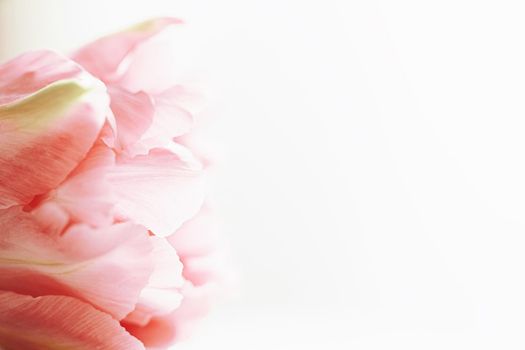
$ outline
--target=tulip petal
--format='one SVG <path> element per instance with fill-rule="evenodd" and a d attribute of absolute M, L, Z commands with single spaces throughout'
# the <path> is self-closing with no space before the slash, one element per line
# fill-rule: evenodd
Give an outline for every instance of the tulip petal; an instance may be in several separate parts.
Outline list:
<path fill-rule="evenodd" d="M 117 140 L 116 145 L 118 149 L 126 150 L 136 143 L 151 125 L 154 119 L 155 111 L 152 99 L 144 92 L 131 93 L 125 90 L 113 87 L 109 90 L 111 98 L 111 108 L 115 117 L 117 134 Z"/>
<path fill-rule="evenodd" d="M 49 214 L 60 218 L 62 210 L 76 222 L 85 222 L 96 228 L 109 221 L 131 221 L 144 226 L 156 235 L 165 237 L 171 234 L 180 226 L 199 211 L 204 199 L 204 175 L 200 164 L 187 149 L 182 146 L 174 144 L 168 149 L 153 149 L 148 154 L 131 157 L 119 155 L 115 158 L 112 150 L 102 142 L 98 142 L 86 158 L 65 182 L 38 203 L 33 209 L 35 216 L 45 218 Z"/>
<path fill-rule="evenodd" d="M 155 102 L 155 117 L 153 125 L 147 131 L 143 138 L 167 139 L 171 140 L 175 137 L 186 134 L 191 128 L 193 124 L 193 116 L 190 109 L 186 107 L 187 100 L 195 98 L 191 93 L 181 86 L 175 86 L 160 93 L 152 96 Z"/>
<path fill-rule="evenodd" d="M 83 77 L 85 73 L 79 65 L 73 61 L 57 53 L 44 50 L 23 54 L 1 65 L 0 66 L 0 98 L 0 104 L 5 104 L 25 97 L 38 91 L 56 81 Z"/>
<path fill-rule="evenodd" d="M 10 292 L 0 291 L 0 348 L 4 350 L 44 350 L 65 349 L 88 350 L 98 349 L 111 350 L 144 350 L 143 344 L 131 335 L 113 318 L 74 298 L 61 296 L 45 296 L 35 298 Z"/>
<path fill-rule="evenodd" d="M 189 132 L 193 125 L 194 120 L 193 115 L 190 111 L 184 108 L 184 100 L 188 95 L 184 88 L 176 86 L 159 94 L 150 94 L 151 98 L 154 104 L 154 116 L 150 125 L 136 142 L 132 144 L 128 147 L 128 155 L 147 154 L 152 148 L 159 148 L 170 147 L 174 139 Z"/>
<path fill-rule="evenodd" d="M 206 202 L 197 215 L 183 224 L 168 240 L 176 250 L 184 266 L 183 277 L 187 280 L 179 290 L 183 297 L 181 305 L 168 315 L 155 315 L 146 323 L 134 322 L 128 318 L 124 319 L 122 323 L 130 333 L 139 339 L 149 348 L 163 348 L 189 336 L 200 319 L 208 312 L 211 307 L 224 293 L 232 284 L 233 280 L 225 256 L 221 256 L 222 248 L 218 239 L 214 214 Z"/>
<path fill-rule="evenodd" d="M 111 98 L 111 108 L 114 114 L 116 122 L 116 141 L 109 143 L 119 152 L 124 152 L 131 156 L 148 153 L 151 149 L 156 148 L 170 147 L 174 138 L 187 134 L 193 126 L 194 119 L 191 107 L 192 101 L 198 98 L 181 86 L 175 86 L 158 94 L 147 94 L 141 91 L 134 93 L 111 85 L 109 91 Z"/>
<path fill-rule="evenodd" d="M 174 234 L 167 238 L 170 243 L 175 249 L 184 265 L 183 276 L 193 286 L 197 288 L 207 284 L 212 284 L 221 285 L 224 289 L 233 282 L 233 277 L 228 267 L 227 248 L 224 243 L 220 238 L 217 228 L 216 218 L 208 203 L 205 203 L 202 207 L 198 214 L 183 224 Z"/>
<path fill-rule="evenodd" d="M 198 58 L 192 55 L 198 52 L 199 48 L 195 46 L 196 42 L 188 32 L 191 28 L 184 26 L 171 26 L 139 45 L 128 58 L 126 64 L 122 68 L 118 79 L 111 81 L 130 91 L 143 91 L 153 94 L 159 94 L 178 84 L 191 85 L 199 84 L 198 74 L 195 70 L 195 62 Z"/>
<path fill-rule="evenodd" d="M 72 225 L 60 236 L 51 236 L 43 232 L 42 225 L 33 214 L 23 212 L 18 206 L 3 210 L 0 210 L 0 226 L 2 230 L 0 234 L 0 289 L 33 296 L 52 295 L 72 296 L 87 302 L 119 319 L 132 311 L 141 291 L 147 283 L 153 268 L 151 257 L 152 246 L 146 231 L 143 227 L 129 223 L 115 224 L 105 228 L 93 229 L 85 225 Z"/>
<path fill-rule="evenodd" d="M 37 195 L 42 194 L 59 185 L 85 156 L 93 144 L 102 127 L 108 107 L 108 97 L 103 84 L 86 73 L 82 73 L 73 80 L 62 80 L 48 85 L 34 94 L 0 105 L 0 208 L 6 208 L 15 205 L 28 203 Z M 64 60 L 59 56 L 57 64 Z"/>
<path fill-rule="evenodd" d="M 133 336 L 137 338 L 149 349 L 157 348 L 164 349 L 176 342 L 187 338 L 192 332 L 198 323 L 198 320 L 208 313 L 214 301 L 211 296 L 216 293 L 216 287 L 211 285 L 207 285 L 196 288 L 189 284 L 180 290 L 184 298 L 180 307 L 170 314 L 166 315 L 152 317 L 150 321 L 144 325 L 134 323 L 130 323 L 123 320 L 122 324 Z"/>
<path fill-rule="evenodd" d="M 113 221 L 114 215 L 113 211 L 115 198 L 112 194 L 110 185 L 105 179 L 105 173 L 109 167 L 113 166 L 115 162 L 115 154 L 102 140 L 98 140 L 85 158 L 59 187 L 38 200 L 36 204 L 32 206 L 32 213 L 45 223 L 53 222 L 48 216 L 65 216 L 71 221 L 77 223 L 85 223 L 93 227 L 102 227 L 110 225 Z M 64 225 L 50 226 L 48 232 L 61 231 Z"/>
<path fill-rule="evenodd" d="M 175 146 L 171 149 L 153 149 L 146 155 L 140 155 L 130 158 L 121 156 L 117 158 L 116 167 L 110 170 L 107 177 L 118 200 L 116 204 L 116 211 L 121 215 L 121 219 L 129 219 L 146 227 L 156 235 L 165 237 L 171 234 L 184 222 L 197 213 L 204 200 L 204 177 L 200 163 L 194 159 L 189 151 L 181 146 Z"/>
<path fill-rule="evenodd" d="M 182 271 L 183 267 L 175 250 L 167 241 L 165 238 L 153 236 L 150 237 L 154 247 L 153 255 L 155 267 L 147 285 L 142 291 L 134 311 L 125 317 L 124 321 L 135 324 L 144 325 L 148 323 L 153 316 L 159 316 L 168 314 L 175 310 L 181 303 L 182 296 L 179 290 L 184 285 L 184 280 L 182 276 Z"/>
<path fill-rule="evenodd" d="M 217 228 L 216 218 L 208 203 L 205 203 L 196 215 L 185 223 L 172 235 L 167 239 L 176 250 L 180 258 L 184 260 L 190 260 L 193 258 L 205 257 L 213 253 L 219 247 L 219 236 Z M 184 276 L 188 279 L 195 283 L 190 276 Z"/>
<path fill-rule="evenodd" d="M 171 234 L 180 226 L 198 212 L 203 202 L 205 193 L 204 176 L 201 165 L 185 147 L 173 143 L 169 149 L 153 149 L 148 154 L 131 157 L 122 154 L 115 157 L 113 151 L 102 142 L 97 142 L 90 154 L 57 190 L 52 192 L 33 209 L 35 216 L 44 218 L 50 215 L 60 218 L 63 211 L 72 218 L 74 222 L 86 222 L 95 228 L 113 221 L 131 221 L 144 226 L 156 235 L 165 237 Z M 45 232 L 55 229 L 54 225 Z M 43 223 L 50 224 L 46 219 Z"/>
<path fill-rule="evenodd" d="M 126 59 L 140 44 L 149 39 L 170 25 L 177 24 L 181 24 L 180 20 L 173 18 L 158 18 L 141 23 L 126 30 L 99 39 L 81 48 L 72 55 L 73 60 L 79 63 L 90 72 L 101 79 L 106 82 L 116 79 L 123 67 L 126 63 Z"/>

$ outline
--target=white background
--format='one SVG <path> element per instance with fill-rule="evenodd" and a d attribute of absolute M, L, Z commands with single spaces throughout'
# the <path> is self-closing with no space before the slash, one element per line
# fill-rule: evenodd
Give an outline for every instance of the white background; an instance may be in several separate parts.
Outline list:
<path fill-rule="evenodd" d="M 212 120 L 205 131 L 219 160 L 214 184 L 215 200 L 241 281 L 238 295 L 212 313 L 192 339 L 174 348 L 183 350 L 214 349 L 286 350 L 293 349 L 524 349 L 525 345 L 525 257 L 524 253 L 525 195 L 525 13 L 519 1 L 379 1 L 321 0 L 63 1 L 0 1 L 0 54 L 2 58 L 29 48 L 48 47 L 68 50 L 88 39 L 154 15 L 169 14 L 186 19 L 189 28 L 181 38 L 181 59 L 209 90 L 208 112 Z"/>

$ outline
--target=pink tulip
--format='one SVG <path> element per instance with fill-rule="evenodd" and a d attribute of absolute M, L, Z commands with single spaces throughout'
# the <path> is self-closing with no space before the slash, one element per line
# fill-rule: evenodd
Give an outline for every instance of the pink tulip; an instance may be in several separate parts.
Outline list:
<path fill-rule="evenodd" d="M 175 19 L 163 18 L 143 23 L 128 30 L 102 38 L 76 51 L 70 59 L 50 51 L 30 52 L 0 66 L 0 274 L 0 348 L 8 350 L 65 348 L 92 349 L 124 349 L 165 348 L 183 335 L 197 316 L 201 316 L 220 288 L 220 265 L 214 260 L 215 248 L 208 233 L 213 231 L 213 225 L 202 224 L 209 220 L 209 209 L 202 206 L 205 198 L 205 166 L 188 147 L 180 142 L 193 126 L 193 113 L 187 102 L 192 94 L 168 75 L 161 77 L 159 72 L 170 68 L 157 62 L 158 52 L 154 38 L 167 28 L 181 23 Z"/>

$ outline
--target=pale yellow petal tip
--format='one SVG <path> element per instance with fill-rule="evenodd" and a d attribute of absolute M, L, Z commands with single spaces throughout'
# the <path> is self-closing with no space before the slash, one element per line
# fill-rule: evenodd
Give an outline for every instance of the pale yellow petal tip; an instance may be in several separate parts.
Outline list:
<path fill-rule="evenodd" d="M 181 20 L 176 18 L 168 17 L 164 17 L 160 18 L 156 18 L 145 21 L 134 25 L 128 28 L 125 32 L 153 32 L 159 29 L 169 25 L 181 24 L 185 23 Z"/>
<path fill-rule="evenodd" d="M 86 76 L 78 79 L 57 81 L 34 93 L 20 100 L 18 100 L 0 107 L 0 119 L 9 119 L 26 128 L 41 128 L 56 120 L 63 118 L 68 110 L 72 107 L 81 103 L 87 103 L 99 112 L 98 119 L 102 122 L 105 117 L 105 111 L 109 106 L 109 98 L 107 94 L 105 85 L 97 79 L 91 78 Z"/>

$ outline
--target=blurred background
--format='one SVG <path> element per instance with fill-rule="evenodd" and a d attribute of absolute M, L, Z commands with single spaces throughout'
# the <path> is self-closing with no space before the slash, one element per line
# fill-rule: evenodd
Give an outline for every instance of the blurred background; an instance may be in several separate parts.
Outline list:
<path fill-rule="evenodd" d="M 294 349 L 523 349 L 525 320 L 524 248 L 525 210 L 525 46 L 523 42 L 525 9 L 521 1 L 455 1 L 249 0 L 82 1 L 74 0 L 0 0 L 0 56 L 2 60 L 29 49 L 52 48 L 66 52 L 89 40 L 153 16 L 170 15 L 184 19 L 187 23 L 180 33 L 180 65 L 186 79 L 206 88 L 208 124 L 202 129 L 217 160 L 212 193 L 240 280 L 238 293 L 212 312 L 197 330 L 193 338 L 173 348 L 183 350 L 218 349 L 284 350 Z"/>

